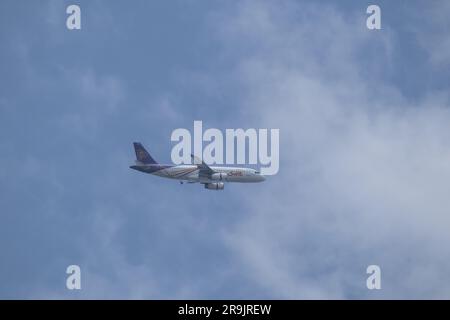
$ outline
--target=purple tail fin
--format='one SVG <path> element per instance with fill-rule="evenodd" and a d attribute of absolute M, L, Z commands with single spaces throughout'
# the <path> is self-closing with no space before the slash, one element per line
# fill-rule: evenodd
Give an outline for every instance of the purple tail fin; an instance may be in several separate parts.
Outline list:
<path fill-rule="evenodd" d="M 145 164 L 157 164 L 157 163 L 150 155 L 147 151 L 142 145 L 141 143 L 135 142 L 133 143 L 136 155 L 136 159 L 141 162 Z"/>

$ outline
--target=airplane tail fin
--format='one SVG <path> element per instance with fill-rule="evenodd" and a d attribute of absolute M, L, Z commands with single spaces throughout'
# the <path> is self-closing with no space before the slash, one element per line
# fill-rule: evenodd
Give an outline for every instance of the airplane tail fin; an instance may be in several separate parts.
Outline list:
<path fill-rule="evenodd" d="M 144 163 L 145 164 L 157 164 L 157 163 L 150 155 L 147 151 L 142 145 L 141 143 L 135 142 L 133 143 L 136 155 L 136 159 L 140 162 Z"/>

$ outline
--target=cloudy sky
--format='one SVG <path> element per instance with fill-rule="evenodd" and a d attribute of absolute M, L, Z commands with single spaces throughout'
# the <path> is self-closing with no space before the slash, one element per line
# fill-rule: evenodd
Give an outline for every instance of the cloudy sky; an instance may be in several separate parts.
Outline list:
<path fill-rule="evenodd" d="M 450 136 L 450 1 L 219 1 L 183 0 L 161 1 L 76 1 L 81 8 L 82 30 L 68 31 L 66 25 L 68 1 L 7 1 L 0 3 L 0 298 L 147 298 L 238 298 L 309 299 L 450 298 Z M 204 128 L 280 128 L 280 172 L 263 183 L 252 185 L 228 184 L 222 192 L 209 191 L 198 185 L 183 185 L 128 169 L 134 158 L 131 142 L 140 140 L 159 162 L 170 163 L 171 132 L 178 127 L 192 129 L 194 120 L 202 120 Z M 66 290 L 66 267 L 72 264 L 81 266 L 82 290 Z M 366 8 L 370 3 L 381 6 L 382 30 L 366 29 Z M 382 290 L 366 289 L 366 267 L 372 264 L 381 266 Z"/>

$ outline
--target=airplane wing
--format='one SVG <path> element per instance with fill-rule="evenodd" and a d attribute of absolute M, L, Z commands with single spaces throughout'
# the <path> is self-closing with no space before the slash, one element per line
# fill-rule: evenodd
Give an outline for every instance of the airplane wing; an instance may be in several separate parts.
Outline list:
<path fill-rule="evenodd" d="M 214 175 L 215 171 L 208 166 L 205 162 L 201 160 L 197 157 L 192 154 L 191 153 L 191 157 L 193 161 L 193 164 L 197 165 L 197 166 L 199 169 L 199 177 L 202 178 L 210 178 L 213 173 Z"/>

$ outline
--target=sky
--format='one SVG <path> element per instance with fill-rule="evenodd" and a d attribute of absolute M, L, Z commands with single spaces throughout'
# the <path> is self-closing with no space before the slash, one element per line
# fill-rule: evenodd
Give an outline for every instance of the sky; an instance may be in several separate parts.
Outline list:
<path fill-rule="evenodd" d="M 450 299 L 450 231 L 450 72 L 450 1 L 268 1 L 173 0 L 169 1 L 3 1 L 0 8 L 0 299 Z M 203 128 L 280 128 L 280 171 L 262 183 L 249 185 L 229 184 L 219 192 L 143 174 L 128 168 L 134 162 L 133 141 L 141 141 L 157 161 L 170 164 L 171 132 L 178 127 L 193 130 L 194 119 L 203 121 Z M 381 30 L 366 29 L 366 7 L 372 3 L 381 7 Z M 66 29 L 66 8 L 73 3 L 81 7 L 81 30 Z M 66 267 L 75 264 L 81 267 L 81 290 L 66 289 Z M 366 267 L 377 264 L 381 270 L 381 290 L 366 289 Z"/>

